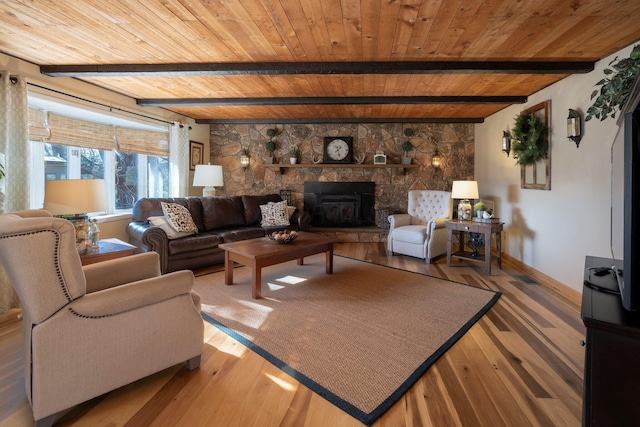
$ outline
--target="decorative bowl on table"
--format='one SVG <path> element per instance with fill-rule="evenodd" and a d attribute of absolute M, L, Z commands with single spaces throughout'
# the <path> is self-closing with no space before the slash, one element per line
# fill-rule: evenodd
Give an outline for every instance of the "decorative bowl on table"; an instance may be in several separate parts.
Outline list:
<path fill-rule="evenodd" d="M 290 243 L 298 237 L 298 233 L 293 230 L 286 230 L 282 231 L 277 231 L 272 233 L 268 233 L 267 236 L 272 240 L 277 243 L 284 244 Z"/>

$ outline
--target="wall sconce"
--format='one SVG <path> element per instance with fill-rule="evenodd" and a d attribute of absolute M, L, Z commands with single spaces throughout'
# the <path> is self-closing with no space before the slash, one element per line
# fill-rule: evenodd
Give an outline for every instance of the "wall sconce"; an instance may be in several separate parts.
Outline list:
<path fill-rule="evenodd" d="M 579 148 L 579 144 L 581 140 L 582 136 L 581 121 L 581 116 L 579 112 L 573 109 L 569 109 L 569 114 L 567 120 L 567 137 L 576 143 L 576 147 Z"/>
<path fill-rule="evenodd" d="M 249 166 L 250 160 L 248 153 L 246 149 L 243 149 L 240 156 L 240 166 L 244 169 L 245 169 Z"/>
<path fill-rule="evenodd" d="M 502 142 L 502 151 L 506 153 L 508 158 L 509 157 L 511 146 L 511 139 L 509 130 L 507 127 L 507 131 L 503 131 Z"/>
<path fill-rule="evenodd" d="M 442 156 L 440 152 L 436 149 L 433 156 L 431 160 L 431 163 L 434 168 L 439 168 L 441 165 L 442 160 Z"/>

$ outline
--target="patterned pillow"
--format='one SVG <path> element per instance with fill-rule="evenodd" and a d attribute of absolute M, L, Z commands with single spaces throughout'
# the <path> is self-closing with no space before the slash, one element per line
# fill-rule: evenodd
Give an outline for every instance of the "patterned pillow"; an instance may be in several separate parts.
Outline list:
<path fill-rule="evenodd" d="M 161 202 L 162 208 L 163 211 L 167 220 L 176 231 L 181 232 L 190 232 L 197 235 L 198 230 L 187 208 L 178 204 L 172 203 Z"/>
<path fill-rule="evenodd" d="M 175 230 L 171 224 L 167 221 L 166 217 L 162 216 L 153 216 L 148 218 L 149 223 L 160 228 L 164 231 L 167 236 L 169 240 L 178 239 L 184 237 L 190 236 L 194 234 L 193 232 L 179 232 Z"/>
<path fill-rule="evenodd" d="M 278 203 L 270 202 L 265 205 L 260 205 L 260 208 L 262 215 L 261 227 L 278 226 L 283 226 L 290 225 L 289 218 L 287 214 L 287 208 L 286 201 L 276 202 Z"/>

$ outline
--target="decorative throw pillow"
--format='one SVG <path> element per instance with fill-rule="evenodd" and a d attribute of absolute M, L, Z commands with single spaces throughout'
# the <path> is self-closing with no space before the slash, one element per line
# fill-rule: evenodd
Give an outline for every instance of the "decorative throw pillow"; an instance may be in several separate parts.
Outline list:
<path fill-rule="evenodd" d="M 164 216 L 155 216 L 153 217 L 149 217 L 148 220 L 151 225 L 156 226 L 162 229 L 167 235 L 168 239 L 172 240 L 180 238 L 189 236 L 195 234 L 192 232 L 179 232 L 174 229 Z"/>
<path fill-rule="evenodd" d="M 188 209 L 181 205 L 172 203 L 161 202 L 162 209 L 169 224 L 178 232 L 186 232 L 194 234 L 197 234 L 198 230 Z"/>
<path fill-rule="evenodd" d="M 290 224 L 289 219 L 287 215 L 287 208 L 286 201 L 276 202 L 278 203 L 270 202 L 265 205 L 260 205 L 262 216 L 261 227 L 277 226 L 285 226 Z"/>

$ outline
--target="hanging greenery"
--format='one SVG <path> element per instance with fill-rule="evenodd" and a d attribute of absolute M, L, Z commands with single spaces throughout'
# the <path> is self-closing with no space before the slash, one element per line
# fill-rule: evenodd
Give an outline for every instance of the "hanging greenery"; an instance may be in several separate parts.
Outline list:
<path fill-rule="evenodd" d="M 3 164 L 0 163 L 0 180 L 2 180 L 3 179 L 5 175 L 4 168 Z"/>
<path fill-rule="evenodd" d="M 511 148 L 517 161 L 516 164 L 525 166 L 534 164 L 539 160 L 547 156 L 548 150 L 548 128 L 539 117 L 532 113 L 522 113 L 516 117 L 516 123 L 511 133 L 512 143 Z"/>
<path fill-rule="evenodd" d="M 609 68 L 604 68 L 605 77 L 595 84 L 602 87 L 598 90 L 597 88 L 591 95 L 591 99 L 597 97 L 593 104 L 587 111 L 585 121 L 589 121 L 593 116 L 603 121 L 610 115 L 613 119 L 624 105 L 634 84 L 635 78 L 640 68 L 640 45 L 635 45 L 629 57 L 620 60 L 616 56 L 609 64 Z"/>

